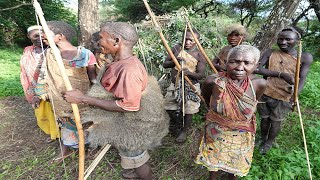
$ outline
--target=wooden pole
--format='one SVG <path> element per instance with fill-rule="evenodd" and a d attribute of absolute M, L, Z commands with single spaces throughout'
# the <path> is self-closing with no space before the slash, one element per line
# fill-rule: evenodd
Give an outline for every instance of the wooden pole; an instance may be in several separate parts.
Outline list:
<path fill-rule="evenodd" d="M 298 44 L 298 49 L 297 58 L 295 74 L 294 89 L 293 98 L 294 106 L 296 105 L 298 98 L 299 83 L 300 77 L 299 78 L 300 74 L 300 68 L 301 62 L 302 46 L 302 41 L 300 40 Z"/>
<path fill-rule="evenodd" d="M 43 31 L 44 29 L 45 34 L 47 34 L 47 39 L 55 57 L 58 66 L 65 85 L 67 91 L 73 90 L 69 79 L 65 71 L 65 69 L 60 52 L 55 43 L 53 39 L 50 35 L 50 31 L 43 15 L 43 12 L 40 5 L 37 1 L 38 0 L 34 0 L 33 5 L 42 25 Z M 74 118 L 78 132 L 79 140 L 79 175 L 78 180 L 83 180 L 84 178 L 84 159 L 85 155 L 84 146 L 84 137 L 83 128 L 80 119 L 79 109 L 77 105 L 77 104 L 72 103 L 71 105 L 73 110 Z"/>
<path fill-rule="evenodd" d="M 154 25 L 157 32 L 158 32 L 161 39 L 167 51 L 178 70 L 179 71 L 181 71 L 181 67 L 172 51 L 169 46 L 161 30 L 161 28 L 157 22 L 155 18 L 147 1 L 148 0 L 143 0 L 143 1 L 148 12 Z M 205 102 L 204 98 L 201 96 L 194 86 L 190 80 L 186 75 L 185 77 L 184 77 L 187 82 L 190 86 L 193 91 L 198 95 L 203 102 Z"/>

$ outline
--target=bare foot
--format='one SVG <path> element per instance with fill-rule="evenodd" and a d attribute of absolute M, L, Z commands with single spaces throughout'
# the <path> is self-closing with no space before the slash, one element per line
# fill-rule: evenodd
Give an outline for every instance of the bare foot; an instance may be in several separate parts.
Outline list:
<path fill-rule="evenodd" d="M 265 143 L 260 147 L 259 152 L 262 156 L 263 155 L 267 154 L 268 151 L 272 148 L 272 144 L 266 143 Z"/>
<path fill-rule="evenodd" d="M 183 131 L 178 135 L 177 139 L 176 137 L 176 142 L 179 143 L 184 143 L 186 141 L 187 137 L 187 133 Z"/>
<path fill-rule="evenodd" d="M 134 169 L 123 169 L 122 173 L 122 177 L 126 179 L 138 179 L 139 177 L 136 173 Z"/>

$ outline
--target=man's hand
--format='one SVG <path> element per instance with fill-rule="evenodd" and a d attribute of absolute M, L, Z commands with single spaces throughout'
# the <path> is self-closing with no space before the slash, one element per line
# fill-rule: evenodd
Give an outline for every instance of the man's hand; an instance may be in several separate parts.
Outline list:
<path fill-rule="evenodd" d="M 82 98 L 85 96 L 80 90 L 76 89 L 74 90 L 68 91 L 63 94 L 64 99 L 68 102 L 70 103 L 74 103 L 78 104 L 82 102 L 81 99 Z"/>
<path fill-rule="evenodd" d="M 287 73 L 281 73 L 280 76 L 280 78 L 284 79 L 288 84 L 293 85 L 294 83 L 294 77 L 291 75 Z"/>
<path fill-rule="evenodd" d="M 38 96 L 34 96 L 32 99 L 31 104 L 33 109 L 35 109 L 39 107 L 41 99 L 40 101 L 40 98 Z"/>

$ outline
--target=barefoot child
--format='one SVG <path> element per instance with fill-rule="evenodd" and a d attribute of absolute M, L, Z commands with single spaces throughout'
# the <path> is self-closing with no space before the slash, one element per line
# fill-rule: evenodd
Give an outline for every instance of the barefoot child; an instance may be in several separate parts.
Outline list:
<path fill-rule="evenodd" d="M 200 99 L 197 94 L 193 91 L 189 85 L 185 82 L 185 87 L 182 87 L 181 72 L 178 72 L 176 68 L 174 63 L 169 55 L 168 55 L 163 64 L 163 68 L 171 68 L 171 83 L 167 90 L 165 97 L 166 101 L 165 108 L 171 117 L 172 124 L 183 124 L 178 122 L 181 116 L 182 106 L 182 98 L 185 98 L 185 109 L 184 126 L 176 139 L 177 142 L 181 143 L 185 141 L 187 137 L 187 130 L 191 127 L 192 121 L 192 116 L 199 111 L 200 103 Z M 198 90 L 200 94 L 200 87 L 199 80 L 204 79 L 205 64 L 205 60 L 203 56 L 197 47 L 192 35 L 188 29 L 185 36 L 185 47 L 182 47 L 182 44 L 178 44 L 173 47 L 172 51 L 176 57 L 184 63 L 184 75 L 188 76 L 197 90 Z M 193 30 L 199 40 L 200 34 L 194 29 Z M 185 92 L 185 97 L 182 97 L 182 88 Z"/>
<path fill-rule="evenodd" d="M 236 176 L 246 176 L 250 169 L 253 153 L 256 128 L 255 113 L 258 100 L 262 96 L 266 83 L 265 79 L 259 78 L 250 78 L 251 73 L 256 69 L 258 61 L 260 57 L 260 53 L 258 49 L 252 46 L 246 45 L 239 45 L 230 50 L 227 57 L 226 72 L 222 72 L 208 77 L 205 81 L 201 89 L 204 97 L 209 107 L 209 112 L 207 113 L 203 137 L 199 149 L 199 153 L 195 162 L 202 165 L 210 171 L 210 180 L 217 179 L 222 171 L 227 172 L 229 179 L 236 179 Z"/>

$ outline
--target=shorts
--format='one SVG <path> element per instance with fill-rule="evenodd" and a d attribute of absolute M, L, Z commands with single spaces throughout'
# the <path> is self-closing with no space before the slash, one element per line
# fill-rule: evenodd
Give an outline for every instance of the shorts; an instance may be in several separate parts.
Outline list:
<path fill-rule="evenodd" d="M 258 112 L 261 118 L 269 118 L 274 121 L 281 121 L 285 120 L 286 117 L 289 112 L 292 111 L 292 107 L 291 103 L 275 99 L 265 95 L 263 95 L 260 100 L 261 103 L 258 104 L 257 107 Z"/>
<path fill-rule="evenodd" d="M 118 148 L 121 159 L 121 165 L 123 169 L 132 169 L 137 168 L 141 166 L 147 162 L 150 158 L 150 156 L 147 151 L 130 151 L 119 149 Z"/>
<path fill-rule="evenodd" d="M 178 110 L 179 105 L 178 104 L 176 101 L 175 94 L 175 86 L 172 82 L 168 88 L 167 87 L 167 92 L 165 96 L 165 110 L 171 110 L 173 111 Z M 198 112 L 199 112 L 200 102 L 195 102 L 191 100 L 186 100 L 185 105 L 185 114 L 194 114 Z M 197 92 L 200 92 L 200 85 L 201 84 L 198 83 L 194 84 L 195 89 L 196 87 Z"/>

